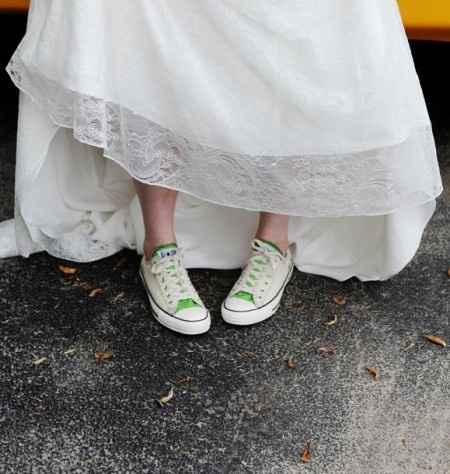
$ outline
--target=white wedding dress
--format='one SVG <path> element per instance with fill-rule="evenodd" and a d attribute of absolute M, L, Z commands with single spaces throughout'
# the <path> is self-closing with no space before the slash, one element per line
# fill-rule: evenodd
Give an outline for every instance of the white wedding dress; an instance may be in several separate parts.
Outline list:
<path fill-rule="evenodd" d="M 27 32 L 7 68 L 20 93 L 14 219 L 0 224 L 0 256 L 23 255 L 44 250 L 55 256 L 79 262 L 100 259 L 127 247 L 142 252 L 143 222 L 131 178 L 179 190 L 175 219 L 178 243 L 184 248 L 186 267 L 237 268 L 245 262 L 260 210 L 290 214 L 289 236 L 297 269 L 342 280 L 355 276 L 362 280 L 384 280 L 398 273 L 415 255 L 442 188 L 432 128 L 397 5 L 395 0 L 200 0 L 36 0 L 31 3 Z"/>

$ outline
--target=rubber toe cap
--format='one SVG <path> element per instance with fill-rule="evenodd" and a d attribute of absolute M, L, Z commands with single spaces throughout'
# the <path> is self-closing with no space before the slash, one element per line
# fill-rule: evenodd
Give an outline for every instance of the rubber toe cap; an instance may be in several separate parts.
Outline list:
<path fill-rule="evenodd" d="M 254 303 L 233 296 L 228 298 L 224 301 L 224 305 L 227 310 L 234 311 L 250 311 L 255 309 L 256 308 L 254 304 Z"/>
<path fill-rule="evenodd" d="M 186 308 L 181 310 L 176 313 L 176 316 L 181 319 L 192 322 L 202 321 L 208 318 L 209 314 L 207 309 L 202 307 L 195 307 L 191 308 Z"/>

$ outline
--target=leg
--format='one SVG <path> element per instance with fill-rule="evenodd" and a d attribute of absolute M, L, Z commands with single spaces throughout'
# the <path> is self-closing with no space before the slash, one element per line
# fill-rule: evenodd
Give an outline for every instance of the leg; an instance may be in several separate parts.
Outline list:
<path fill-rule="evenodd" d="M 268 240 L 274 243 L 284 252 L 286 251 L 289 245 L 288 238 L 288 229 L 289 215 L 276 214 L 267 212 L 261 212 L 258 229 L 255 237 L 265 240 Z"/>
<path fill-rule="evenodd" d="M 177 195 L 177 191 L 157 186 L 144 184 L 134 179 L 135 187 L 139 198 L 143 215 L 145 229 L 144 254 L 148 260 L 154 248 L 160 245 L 176 242 L 174 227 L 174 213 Z"/>
<path fill-rule="evenodd" d="M 183 264 L 181 253 L 177 245 L 174 229 L 174 214 L 177 195 L 177 191 L 157 186 L 144 184 L 134 179 L 135 187 L 140 201 L 145 228 L 144 251 L 145 257 L 141 259 L 140 272 L 149 300 L 153 314 L 159 323 L 179 333 L 192 335 L 204 333 L 209 329 L 211 322 L 210 314 L 193 285 Z"/>

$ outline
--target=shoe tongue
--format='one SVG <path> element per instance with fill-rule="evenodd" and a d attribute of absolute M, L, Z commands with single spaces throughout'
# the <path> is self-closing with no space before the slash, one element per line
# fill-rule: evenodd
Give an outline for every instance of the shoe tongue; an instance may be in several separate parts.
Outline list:
<path fill-rule="evenodd" d="M 260 247 L 265 250 L 271 252 L 279 253 L 280 255 L 284 256 L 284 252 L 273 242 L 268 240 L 260 239 L 256 239 L 255 237 L 255 241 L 258 247 Z"/>
<path fill-rule="evenodd" d="M 250 302 L 255 304 L 254 298 L 252 293 L 245 291 L 239 291 L 232 295 L 236 298 L 242 299 L 242 300 Z"/>
<path fill-rule="evenodd" d="M 181 311 L 179 310 L 187 309 L 200 306 L 194 299 L 190 298 L 185 298 L 187 299 L 180 299 L 177 304 L 176 312 Z"/>
<path fill-rule="evenodd" d="M 176 243 L 170 243 L 168 244 L 160 245 L 153 250 L 152 257 L 156 257 L 159 259 L 168 256 L 172 256 L 176 254 L 178 250 L 178 247 Z"/>

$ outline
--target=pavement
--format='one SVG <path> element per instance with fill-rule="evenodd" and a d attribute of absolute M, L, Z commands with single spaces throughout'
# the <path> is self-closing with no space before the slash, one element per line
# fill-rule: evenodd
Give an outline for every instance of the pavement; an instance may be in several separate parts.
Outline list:
<path fill-rule="evenodd" d="M 146 296 L 137 276 L 138 255 L 128 250 L 92 264 L 77 264 L 78 274 L 66 276 L 57 269 L 60 264 L 71 264 L 41 253 L 29 257 L 0 260 L 0 473 L 316 473 L 321 474 L 450 473 L 450 349 L 425 340 L 424 335 L 440 336 L 450 344 L 450 279 L 447 273 L 450 263 L 450 74 L 442 67 L 450 52 L 450 44 L 412 43 L 413 51 L 433 122 L 445 188 L 415 259 L 399 274 L 385 282 L 338 281 L 296 271 L 276 316 L 264 323 L 246 328 L 230 327 L 221 321 L 218 309 L 239 271 L 195 270 L 189 273 L 207 305 L 214 309 L 212 330 L 206 335 L 190 339 L 163 329 L 149 316 Z M 13 217 L 14 157 L 18 96 L 1 72 L 0 149 L 0 220 Z M 8 42 L 2 44 L 0 57 L 4 65 L 24 26 L 24 18 L 11 16 L 0 21 L 15 26 Z M 173 388 L 174 397 L 166 403 L 157 403 Z M 366 368 L 378 368 L 379 376 L 376 380 Z M 101 288 L 104 292 L 89 296 L 94 288 Z"/>

